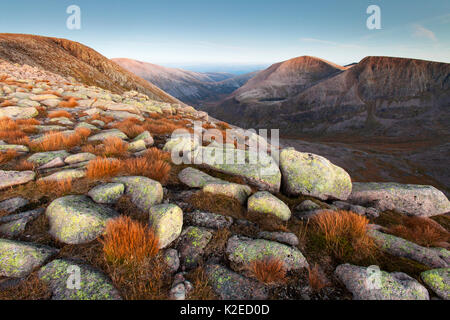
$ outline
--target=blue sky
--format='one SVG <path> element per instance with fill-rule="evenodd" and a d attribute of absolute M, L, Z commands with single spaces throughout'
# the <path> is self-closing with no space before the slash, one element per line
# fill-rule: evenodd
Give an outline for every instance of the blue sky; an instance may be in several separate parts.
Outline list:
<path fill-rule="evenodd" d="M 86 44 L 109 58 L 124 57 L 165 65 L 178 66 L 205 64 L 270 64 L 303 55 L 317 56 L 339 64 L 356 62 L 369 55 L 383 55 L 415 58 L 446 62 L 450 63 L 450 0 L 411 1 L 401 0 L 317 0 L 313 1 L 287 0 L 268 1 L 264 0 L 164 0 L 129 1 L 110 0 L 106 1 L 80 0 L 45 0 L 35 1 L 16 0 L 0 2 L 0 32 L 15 33 L 27 33 L 66 38 Z M 66 25 L 66 8 L 73 4 L 80 6 L 82 30 L 67 30 Z M 380 5 L 382 30 L 370 30 L 365 26 L 368 15 L 365 11 L 369 5 Z"/>

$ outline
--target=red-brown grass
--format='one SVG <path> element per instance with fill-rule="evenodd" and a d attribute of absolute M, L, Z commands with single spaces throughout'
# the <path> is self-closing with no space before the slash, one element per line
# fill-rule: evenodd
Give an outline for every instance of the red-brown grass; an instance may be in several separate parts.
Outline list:
<path fill-rule="evenodd" d="M 58 118 L 65 117 L 71 119 L 69 118 L 73 118 L 73 115 L 70 113 L 64 110 L 60 110 L 58 111 L 54 111 L 50 113 L 49 113 L 48 117 L 53 119 L 54 118 Z"/>
<path fill-rule="evenodd" d="M 122 216 L 107 223 L 104 239 L 100 241 L 103 245 L 103 250 L 106 261 L 114 265 L 131 264 L 141 264 L 157 255 L 159 251 L 159 241 L 152 229 L 134 220 L 127 216 Z"/>
<path fill-rule="evenodd" d="M 103 143 L 104 147 L 103 148 L 103 154 L 101 155 L 108 157 L 122 157 L 127 155 L 128 153 L 128 144 L 121 139 L 117 137 L 112 137 L 105 139 Z"/>
<path fill-rule="evenodd" d="M 37 272 L 30 275 L 21 281 L 18 281 L 17 285 L 14 285 L 0 290 L 0 300 L 39 300 L 47 300 L 51 298 L 51 293 L 49 289 L 45 283 L 40 280 Z"/>
<path fill-rule="evenodd" d="M 26 160 L 22 160 L 15 166 L 15 170 L 20 171 L 33 171 L 36 169 L 36 165 L 33 163 Z"/>
<path fill-rule="evenodd" d="M 76 134 L 77 134 L 83 138 L 81 139 L 87 139 L 91 134 L 91 130 L 87 128 L 78 128 L 75 130 Z"/>
<path fill-rule="evenodd" d="M 132 176 L 144 176 L 154 180 L 158 181 L 163 184 L 166 184 L 169 178 L 169 174 L 171 170 L 171 165 L 165 161 L 159 160 L 150 160 L 147 158 L 141 157 L 137 158 L 129 159 L 122 161 L 122 170 L 124 174 Z"/>
<path fill-rule="evenodd" d="M 104 122 L 105 124 L 109 124 L 109 123 L 114 121 L 115 119 L 113 117 L 109 116 L 103 116 L 98 113 L 91 116 L 90 121 L 98 120 Z"/>
<path fill-rule="evenodd" d="M 168 152 L 162 150 L 155 147 L 148 149 L 144 154 L 143 156 L 151 160 L 160 160 L 168 162 L 172 161 L 171 160 L 171 154 Z"/>
<path fill-rule="evenodd" d="M 3 101 L 1 104 L 0 102 L 0 107 L 6 107 L 13 106 L 16 104 L 14 103 L 13 102 L 9 100 L 7 100 Z"/>
<path fill-rule="evenodd" d="M 23 136 L 25 137 L 17 137 L 9 138 L 8 141 L 10 144 L 21 145 L 29 146 L 31 142 L 28 136 Z"/>
<path fill-rule="evenodd" d="M 446 246 L 450 240 L 450 233 L 448 232 L 436 222 L 428 218 L 418 217 L 402 217 L 402 224 L 394 226 L 388 229 L 388 232 L 394 235 L 427 247 L 433 247 Z"/>
<path fill-rule="evenodd" d="M 144 124 L 143 125 L 144 129 L 148 131 L 153 134 L 170 134 L 174 131 L 178 129 L 184 129 L 190 132 L 192 132 L 192 128 L 188 128 L 184 125 L 183 125 L 171 120 L 162 118 L 164 119 L 151 120 L 151 119 L 146 120 Z"/>
<path fill-rule="evenodd" d="M 74 108 L 78 106 L 79 106 L 79 104 L 76 99 L 77 98 L 71 97 L 67 100 L 69 101 L 61 101 L 58 106 L 62 108 Z"/>
<path fill-rule="evenodd" d="M 106 179 L 114 177 L 118 175 L 122 168 L 122 163 L 120 160 L 114 159 L 100 158 L 96 158 L 98 159 L 93 160 L 88 163 L 87 168 L 86 177 L 91 180 Z"/>
<path fill-rule="evenodd" d="M 286 282 L 286 271 L 283 262 L 275 258 L 271 258 L 273 259 L 257 260 L 252 262 L 249 267 L 250 272 L 252 276 L 253 276 L 261 282 L 267 284 L 278 284 Z"/>
<path fill-rule="evenodd" d="M 46 95 L 53 95 L 59 97 L 61 97 L 61 94 L 58 92 L 51 90 L 47 90 L 42 92 L 39 94 Z"/>
<path fill-rule="evenodd" d="M 6 163 L 19 156 L 19 154 L 14 150 L 8 150 L 5 152 L 0 151 L 0 164 L 2 164 Z"/>
<path fill-rule="evenodd" d="M 314 291 L 317 292 L 319 291 L 328 285 L 327 281 L 321 273 L 317 264 L 314 264 L 314 267 L 308 266 L 308 280 L 310 288 Z"/>
<path fill-rule="evenodd" d="M 31 142 L 30 148 L 34 151 L 40 152 L 49 151 L 55 151 L 65 149 L 70 149 L 81 144 L 84 139 L 81 135 L 76 132 L 72 134 L 66 134 L 59 132 L 50 132 L 45 134 L 42 140 L 37 142 Z"/>
<path fill-rule="evenodd" d="M 124 121 L 123 121 L 112 126 L 114 128 L 118 129 L 123 132 L 130 138 L 132 139 L 136 137 L 140 134 L 144 132 L 145 130 L 143 126 L 135 124 L 132 123 L 127 121 L 128 119 Z"/>
<path fill-rule="evenodd" d="M 224 130 L 231 129 L 231 126 L 228 124 L 224 122 L 220 121 L 214 124 L 220 129 Z"/>
<path fill-rule="evenodd" d="M 49 181 L 39 180 L 36 182 L 36 186 L 39 191 L 43 194 L 48 195 L 53 195 L 57 197 L 68 195 L 72 191 L 73 183 L 72 179 L 68 178 L 68 179 Z"/>
<path fill-rule="evenodd" d="M 367 234 L 367 228 L 369 221 L 366 217 L 347 211 L 327 211 L 319 214 L 312 219 L 312 228 L 315 240 L 320 242 L 335 258 L 343 260 L 348 259 L 354 259 L 353 261 L 366 258 L 375 255 L 376 247 L 374 240 Z"/>

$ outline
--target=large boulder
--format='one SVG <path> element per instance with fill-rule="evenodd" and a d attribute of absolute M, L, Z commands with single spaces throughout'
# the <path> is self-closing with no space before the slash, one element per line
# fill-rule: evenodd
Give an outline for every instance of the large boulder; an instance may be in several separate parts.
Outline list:
<path fill-rule="evenodd" d="M 125 194 L 130 196 L 132 202 L 140 209 L 145 212 L 149 211 L 153 205 L 161 203 L 164 195 L 162 185 L 158 182 L 153 180 L 146 177 L 132 176 L 128 177 L 117 177 L 111 181 L 121 183 L 125 185 Z"/>
<path fill-rule="evenodd" d="M 119 293 L 107 276 L 98 270 L 90 266 L 77 262 L 65 259 L 58 259 L 44 266 L 38 273 L 39 277 L 43 282 L 47 283 L 52 293 L 52 300 L 121 300 Z M 80 277 L 78 282 L 77 276 Z"/>
<path fill-rule="evenodd" d="M 277 192 L 280 190 L 281 180 L 281 173 L 277 163 L 268 153 L 250 151 L 228 148 L 204 147 L 200 147 L 195 162 L 201 166 L 208 168 L 227 174 L 243 178 L 249 184 L 255 186 L 262 190 Z"/>
<path fill-rule="evenodd" d="M 183 223 L 183 213 L 182 209 L 177 206 L 173 204 L 164 204 L 160 205 L 155 205 L 150 208 L 149 214 L 149 218 L 150 224 L 159 240 L 159 247 L 164 248 L 171 244 L 181 234 Z"/>
<path fill-rule="evenodd" d="M 31 273 L 36 268 L 44 264 L 46 260 L 57 254 L 59 250 L 46 246 L 36 244 L 0 239 L 0 276 L 16 278 L 24 277 Z"/>
<path fill-rule="evenodd" d="M 445 300 L 450 300 L 450 268 L 443 268 L 439 269 L 435 269 L 426 271 L 421 274 L 421 278 L 426 285 L 433 290 L 433 292 L 441 298 Z"/>
<path fill-rule="evenodd" d="M 63 243 L 72 244 L 80 244 L 87 243 L 94 240 L 99 236 L 103 234 L 105 230 L 107 222 L 118 215 L 114 210 L 105 206 L 96 203 L 86 196 L 71 195 L 61 198 L 55 200 L 47 207 L 46 214 L 49 220 L 50 226 L 50 234 Z"/>
<path fill-rule="evenodd" d="M 347 288 L 353 295 L 353 300 L 429 300 L 429 295 L 427 290 L 417 281 L 404 273 L 398 272 L 389 273 L 380 270 L 376 267 L 361 267 L 348 264 L 338 265 L 335 271 L 336 276 L 342 281 Z"/>
<path fill-rule="evenodd" d="M 253 239 L 235 235 L 228 240 L 226 251 L 231 267 L 238 272 L 247 272 L 247 268 L 252 262 L 259 261 L 263 261 L 273 259 L 277 259 L 282 262 L 286 271 L 297 270 L 308 267 L 308 263 L 302 253 L 298 249 L 276 242 L 260 239 Z"/>
<path fill-rule="evenodd" d="M 282 201 L 270 193 L 266 191 L 262 191 L 254 194 L 248 200 L 248 211 L 251 212 L 262 215 L 267 216 L 267 215 L 276 217 L 284 221 L 288 221 L 291 216 L 291 211 L 287 205 Z"/>
<path fill-rule="evenodd" d="M 446 196 L 440 191 L 432 186 L 420 185 L 404 185 L 396 183 L 354 183 L 352 192 L 350 196 L 349 201 L 353 203 L 368 207 L 374 207 L 381 211 L 392 210 L 409 215 L 420 216 L 431 216 L 443 214 L 450 212 L 450 203 Z"/>
<path fill-rule="evenodd" d="M 352 191 L 352 183 L 349 174 L 343 169 L 333 164 L 325 158 L 314 154 L 299 152 L 292 148 L 281 150 L 280 157 L 280 167 L 283 178 L 283 187 L 285 192 L 291 196 L 305 195 L 315 197 L 323 200 L 334 199 L 346 200 Z"/>
<path fill-rule="evenodd" d="M 413 260 L 432 268 L 444 268 L 449 266 L 450 262 L 450 252 L 445 249 L 435 249 L 423 247 L 414 243 L 401 238 L 373 229 L 369 230 L 369 234 L 382 249 L 392 255 Z"/>
<path fill-rule="evenodd" d="M 6 171 L 0 170 L 0 189 L 11 187 L 18 185 L 25 184 L 35 179 L 36 174 L 32 171 Z"/>
<path fill-rule="evenodd" d="M 208 265 L 205 269 L 210 284 L 217 296 L 223 300 L 266 300 L 268 297 L 268 290 L 264 285 L 255 280 L 247 278 L 220 265 Z"/>

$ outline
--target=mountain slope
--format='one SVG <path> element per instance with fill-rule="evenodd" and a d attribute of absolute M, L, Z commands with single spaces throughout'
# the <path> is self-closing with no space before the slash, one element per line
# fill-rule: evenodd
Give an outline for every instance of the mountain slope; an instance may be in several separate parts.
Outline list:
<path fill-rule="evenodd" d="M 255 77 L 220 104 L 207 110 L 214 116 L 241 126 L 261 128 L 280 128 L 282 133 L 294 136 L 315 135 L 356 134 L 370 137 L 381 136 L 408 138 L 418 136 L 449 135 L 450 119 L 448 107 L 450 103 L 450 64 L 411 59 L 384 57 L 368 57 L 350 68 L 339 67 L 311 57 L 302 57 L 272 66 Z"/>
<path fill-rule="evenodd" d="M 54 38 L 31 35 L 15 34 L 0 34 L 0 58 L 12 63 L 25 64 L 36 67 L 67 77 L 73 77 L 78 81 L 85 84 L 98 86 L 120 94 L 126 91 L 135 90 L 144 94 L 155 100 L 173 103 L 179 103 L 179 101 L 154 85 L 124 69 L 118 65 L 92 49 L 79 43 L 63 39 Z"/>
<path fill-rule="evenodd" d="M 169 68 L 149 63 L 123 58 L 111 59 L 124 68 L 140 77 L 149 81 L 175 97 L 187 103 L 200 104 L 206 100 L 218 100 L 220 96 L 229 94 L 240 87 L 257 73 L 252 73 L 235 77 L 232 75 L 224 73 L 202 73 L 173 68 Z"/>

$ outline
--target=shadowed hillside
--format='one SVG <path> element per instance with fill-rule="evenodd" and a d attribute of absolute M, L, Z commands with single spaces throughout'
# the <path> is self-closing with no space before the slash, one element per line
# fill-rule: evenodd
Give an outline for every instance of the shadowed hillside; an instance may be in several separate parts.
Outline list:
<path fill-rule="evenodd" d="M 160 101 L 174 103 L 179 103 L 179 101 L 149 82 L 131 73 L 92 49 L 79 43 L 63 39 L 45 37 L 32 35 L 14 34 L 0 34 L 0 58 L 12 63 L 25 64 L 41 68 L 48 71 L 67 77 L 73 77 L 78 81 L 88 85 L 94 85 L 120 94 L 126 91 L 135 90 L 147 95 L 153 99 Z"/>

